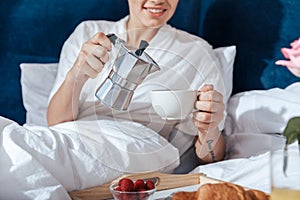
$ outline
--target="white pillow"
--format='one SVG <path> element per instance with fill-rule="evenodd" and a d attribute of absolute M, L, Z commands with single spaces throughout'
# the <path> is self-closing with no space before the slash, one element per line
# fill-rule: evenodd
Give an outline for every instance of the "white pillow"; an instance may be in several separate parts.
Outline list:
<path fill-rule="evenodd" d="M 21 80 L 22 92 L 23 104 L 26 110 L 26 124 L 31 125 L 36 125 L 47 126 L 46 114 L 48 103 L 48 98 L 54 83 L 57 73 L 58 63 L 24 63 L 20 64 L 21 72 Z"/>
<path fill-rule="evenodd" d="M 267 90 L 253 90 L 239 93 L 232 96 L 228 104 L 228 114 L 226 119 L 224 133 L 228 136 L 226 137 L 228 157 L 226 158 L 233 158 L 248 157 L 272 150 L 275 150 L 283 147 L 285 140 L 283 136 L 282 138 L 279 134 L 283 132 L 289 119 L 293 117 L 300 116 L 300 104 L 299 100 L 300 92 L 300 82 L 291 85 L 285 89 L 275 88 Z"/>
<path fill-rule="evenodd" d="M 288 87 L 284 89 L 276 88 L 265 90 L 253 90 L 239 93 L 232 96 L 228 104 L 228 116 L 226 123 L 225 131 L 227 135 L 238 133 L 250 132 L 255 133 L 282 133 L 289 119 L 293 117 L 300 116 L 300 104 L 299 100 L 300 92 L 300 82 L 297 82 Z"/>
<path fill-rule="evenodd" d="M 225 99 L 227 103 L 229 101 L 232 92 L 233 84 L 233 67 L 235 59 L 236 53 L 236 46 L 229 46 L 227 47 L 223 47 L 215 48 L 214 51 L 219 60 L 220 64 L 220 70 L 223 76 L 224 83 L 226 94 Z"/>

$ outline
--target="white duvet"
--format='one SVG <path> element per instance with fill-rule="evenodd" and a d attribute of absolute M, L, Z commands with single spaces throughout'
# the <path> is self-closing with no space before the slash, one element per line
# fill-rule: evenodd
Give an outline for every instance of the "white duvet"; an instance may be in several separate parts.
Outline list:
<path fill-rule="evenodd" d="M 151 130 L 139 124 L 126 121 L 116 121 L 107 119 L 98 121 L 95 127 L 95 122 L 83 121 L 71 122 L 63 124 L 50 128 L 39 126 L 20 126 L 16 123 L 5 118 L 0 118 L 1 143 L 0 156 L 0 199 L 36 199 L 40 200 L 45 199 L 69 199 L 67 191 L 75 190 L 103 184 L 114 179 L 119 176 L 124 172 L 128 173 L 146 171 L 155 171 L 170 172 L 178 165 L 179 155 L 177 150 L 163 138 Z M 84 135 L 93 135 L 91 139 Z"/>

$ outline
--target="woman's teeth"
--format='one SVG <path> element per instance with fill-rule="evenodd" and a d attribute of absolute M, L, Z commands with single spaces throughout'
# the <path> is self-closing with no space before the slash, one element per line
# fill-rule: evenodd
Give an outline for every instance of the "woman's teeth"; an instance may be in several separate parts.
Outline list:
<path fill-rule="evenodd" d="M 150 12 L 155 13 L 160 13 L 164 11 L 161 9 L 148 9 L 150 8 L 146 9 Z"/>

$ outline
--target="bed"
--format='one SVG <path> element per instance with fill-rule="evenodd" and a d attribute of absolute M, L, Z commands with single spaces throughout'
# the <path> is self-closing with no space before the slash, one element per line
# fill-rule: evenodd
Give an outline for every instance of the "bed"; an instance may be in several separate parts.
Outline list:
<path fill-rule="evenodd" d="M 119 148 L 115 151 L 98 150 L 95 141 L 85 138 L 94 148 L 95 154 L 103 156 L 101 162 L 90 155 L 85 163 L 80 163 L 75 159 L 87 153 L 78 150 L 82 145 L 76 137 L 66 137 L 58 133 L 65 129 L 65 135 L 71 134 L 70 130 L 77 131 L 77 124 L 67 123 L 50 129 L 46 127 L 46 111 L 48 96 L 55 78 L 60 49 L 64 41 L 80 21 L 88 19 L 100 19 L 117 20 L 127 14 L 127 3 L 122 0 L 108 1 L 104 0 L 70 1 L 27 0 L 29 1 L 19 1 L 1 2 L 1 44 L 0 66 L 3 76 L 0 81 L 1 102 L 0 119 L 0 151 L 1 155 L 0 162 L 0 199 L 70 199 L 68 192 L 103 184 L 125 173 L 140 172 L 153 170 L 168 173 L 178 164 L 178 152 L 175 148 L 153 132 L 136 123 L 124 121 L 103 121 L 103 131 L 106 135 L 100 142 L 110 147 L 129 146 L 135 141 L 130 152 L 141 151 L 141 154 L 128 153 L 126 149 Z M 269 151 L 282 148 L 284 141 L 282 134 L 289 118 L 300 115 L 300 79 L 291 74 L 286 68 L 274 65 L 275 61 L 283 58 L 279 48 L 289 46 L 290 42 L 300 36 L 300 13 L 300 2 L 296 0 L 249 0 L 243 2 L 236 0 L 179 0 L 179 7 L 170 23 L 174 26 L 200 36 L 207 40 L 223 58 L 228 88 L 232 92 L 227 107 L 228 114 L 226 120 L 224 132 L 227 140 L 227 155 L 225 161 L 196 167 L 190 173 L 201 172 L 215 178 L 240 184 L 244 186 L 270 192 L 268 161 Z M 131 137 L 123 137 L 122 144 L 111 136 L 111 129 L 120 134 L 125 129 L 132 133 Z M 88 132 L 92 131 L 88 122 L 82 122 L 79 129 Z M 145 164 L 137 166 L 132 160 L 143 160 Z M 68 151 L 63 151 L 59 145 L 69 145 Z M 236 47 L 236 52 L 226 53 L 232 46 Z M 61 166 L 53 166 L 53 160 L 59 161 Z M 45 138 L 43 143 L 35 144 L 41 137 Z M 144 132 L 136 139 L 134 132 Z M 101 166 L 101 170 L 95 171 L 92 166 Z M 117 162 L 109 158 L 118 158 Z M 294 143 L 291 147 L 297 149 Z M 40 154 L 34 154 L 38 150 Z M 159 153 L 154 150 L 160 149 Z"/>

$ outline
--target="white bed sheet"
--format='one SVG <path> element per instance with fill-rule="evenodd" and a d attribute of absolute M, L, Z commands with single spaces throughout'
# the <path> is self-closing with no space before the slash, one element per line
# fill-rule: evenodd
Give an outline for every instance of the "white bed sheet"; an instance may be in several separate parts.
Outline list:
<path fill-rule="evenodd" d="M 203 173 L 210 177 L 221 180 L 241 185 L 241 186 L 253 189 L 257 189 L 265 192 L 269 195 L 271 191 L 270 172 L 270 152 L 267 152 L 260 155 L 249 157 L 251 158 L 241 158 L 233 159 L 216 163 L 209 164 L 195 168 L 195 169 L 189 173 Z M 180 191 L 195 191 L 202 185 L 201 184 L 184 187 L 162 191 L 155 194 L 154 199 L 162 198 L 170 195 L 175 192 Z M 297 142 L 289 146 L 289 150 L 294 151 L 299 151 Z M 290 168 L 297 169 L 300 167 L 290 164 Z M 293 175 L 300 177 L 300 171 L 299 171 Z"/>

